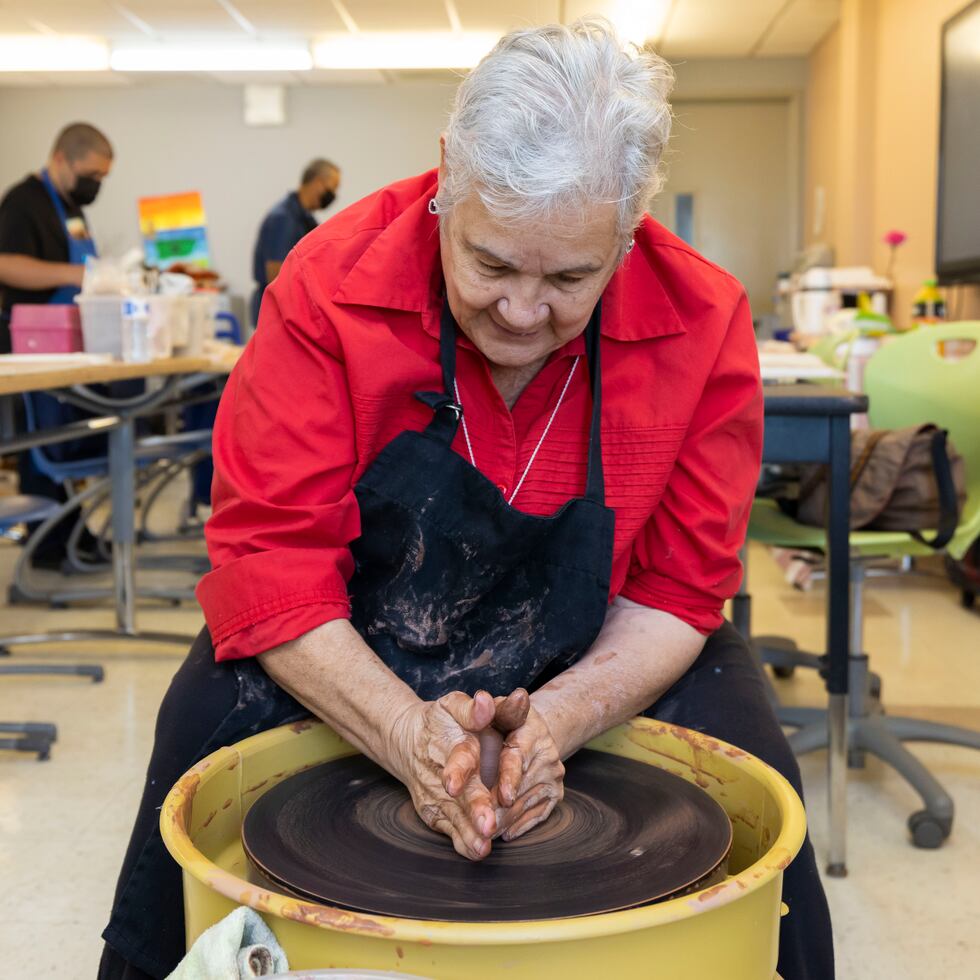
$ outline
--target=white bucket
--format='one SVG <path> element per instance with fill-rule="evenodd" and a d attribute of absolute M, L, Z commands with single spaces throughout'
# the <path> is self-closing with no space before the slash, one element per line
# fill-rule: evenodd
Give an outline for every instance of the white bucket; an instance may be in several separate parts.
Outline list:
<path fill-rule="evenodd" d="M 124 298 L 117 295 L 90 295 L 80 294 L 75 299 L 80 311 L 84 351 L 90 353 L 107 353 L 118 359 L 122 358 L 122 313 Z"/>

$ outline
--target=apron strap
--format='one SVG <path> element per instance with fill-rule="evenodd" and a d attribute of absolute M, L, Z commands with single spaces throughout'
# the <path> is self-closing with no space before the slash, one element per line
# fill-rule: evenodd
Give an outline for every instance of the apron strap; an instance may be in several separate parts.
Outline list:
<path fill-rule="evenodd" d="M 447 299 L 443 298 L 440 331 L 440 358 L 443 381 L 443 392 L 416 392 L 414 397 L 432 409 L 434 413 L 434 417 L 425 430 L 427 434 L 439 439 L 448 447 L 455 439 L 462 415 L 462 406 L 456 403 L 453 394 L 454 390 L 456 351 L 456 324 Z"/>
<path fill-rule="evenodd" d="M 68 228 L 68 218 L 64 206 L 63 200 L 54 185 L 46 168 L 41 171 L 42 181 L 58 217 L 64 229 L 69 249 L 69 262 L 73 264 L 83 264 L 87 256 L 97 257 L 98 253 L 94 242 L 90 236 L 81 241 L 74 239 Z M 72 293 L 77 293 L 78 289 L 72 289 Z M 60 287 L 64 289 L 69 287 Z"/>
<path fill-rule="evenodd" d="M 67 232 L 67 218 L 63 203 L 61 198 L 54 186 L 47 169 L 43 169 L 41 172 L 42 181 L 45 187 L 63 227 L 65 227 Z"/>
<path fill-rule="evenodd" d="M 454 400 L 457 326 L 448 302 L 444 297 L 440 326 L 440 357 L 444 392 L 416 392 L 414 397 L 434 410 L 434 417 L 424 431 L 449 445 L 454 441 L 464 409 Z M 585 331 L 586 354 L 590 373 L 593 408 L 591 418 L 587 476 L 585 498 L 604 506 L 604 475 L 601 451 L 601 379 L 600 346 L 601 299 L 596 305 Z"/>
<path fill-rule="evenodd" d="M 604 489 L 604 474 L 601 447 L 601 367 L 600 352 L 601 298 L 597 303 L 586 329 L 586 348 L 591 384 L 593 405 L 590 432 L 587 479 L 585 496 L 589 500 L 604 506 L 605 502 Z"/>

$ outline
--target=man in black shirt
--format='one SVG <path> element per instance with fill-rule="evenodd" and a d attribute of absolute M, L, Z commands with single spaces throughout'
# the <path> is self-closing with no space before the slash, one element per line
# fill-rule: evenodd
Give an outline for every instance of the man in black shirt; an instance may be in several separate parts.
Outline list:
<path fill-rule="evenodd" d="M 58 135 L 45 168 L 10 188 L 0 202 L 0 353 L 11 352 L 10 317 L 14 304 L 70 304 L 81 287 L 85 257 L 96 254 L 82 209 L 95 200 L 103 180 L 110 173 L 113 157 L 112 145 L 100 131 L 87 123 L 75 123 L 64 128 Z M 66 500 L 64 489 L 36 469 L 27 452 L 20 457 L 21 491 Z M 58 567 L 75 517 L 71 515 L 45 539 L 44 549 L 35 555 L 35 564 Z M 41 428 L 69 421 L 75 414 L 48 395 L 31 395 Z M 83 456 L 99 451 L 90 440 L 80 450 Z M 63 446 L 58 452 L 71 451 Z"/>
<path fill-rule="evenodd" d="M 40 174 L 31 174 L 8 190 L 0 204 L 0 352 L 10 352 L 9 318 L 11 307 L 18 303 L 71 302 L 80 287 L 84 270 L 84 254 L 95 254 L 87 245 L 91 240 L 82 208 L 94 200 L 104 179 L 111 169 L 113 156 L 111 144 L 101 132 L 88 124 L 76 123 L 65 128 L 58 136 L 45 169 Z"/>
<path fill-rule="evenodd" d="M 310 162 L 303 171 L 298 189 L 289 193 L 268 212 L 261 223 L 253 253 L 253 275 L 256 284 L 251 303 L 252 325 L 257 325 L 259 311 L 264 290 L 277 275 L 288 253 L 306 235 L 317 227 L 317 221 L 312 212 L 326 209 L 334 202 L 341 178 L 340 167 L 326 159 L 318 158 Z"/>

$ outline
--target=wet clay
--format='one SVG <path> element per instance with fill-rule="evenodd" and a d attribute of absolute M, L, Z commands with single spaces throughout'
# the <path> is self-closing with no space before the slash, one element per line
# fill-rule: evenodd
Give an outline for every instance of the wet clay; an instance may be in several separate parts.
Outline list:
<path fill-rule="evenodd" d="M 583 750 L 567 762 L 564 799 L 545 823 L 512 842 L 495 841 L 489 858 L 473 863 L 456 854 L 448 838 L 427 828 L 417 817 L 406 789 L 396 780 L 362 755 L 329 762 L 287 779 L 266 793 L 251 809 L 243 825 L 243 843 L 250 860 L 283 891 L 350 910 L 409 918 L 475 922 L 532 920 L 586 915 L 638 906 L 680 894 L 723 877 L 733 829 L 723 809 L 695 785 L 658 768 L 604 753 Z"/>

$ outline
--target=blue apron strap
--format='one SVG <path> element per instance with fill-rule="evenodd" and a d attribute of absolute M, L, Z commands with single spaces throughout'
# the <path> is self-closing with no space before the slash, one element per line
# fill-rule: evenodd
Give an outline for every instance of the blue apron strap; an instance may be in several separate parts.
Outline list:
<path fill-rule="evenodd" d="M 41 170 L 41 178 L 58 216 L 67 233 L 67 218 L 62 199 L 54 186 L 47 169 Z"/>
<path fill-rule="evenodd" d="M 83 265 L 88 256 L 96 257 L 98 253 L 91 238 L 80 240 L 73 237 L 68 227 L 67 216 L 61 196 L 55 188 L 46 168 L 40 172 L 42 181 L 64 230 L 68 247 L 68 259 L 70 264 Z M 80 291 L 77 287 L 69 286 L 62 286 L 53 293 L 48 302 L 52 304 L 70 304 Z"/>

